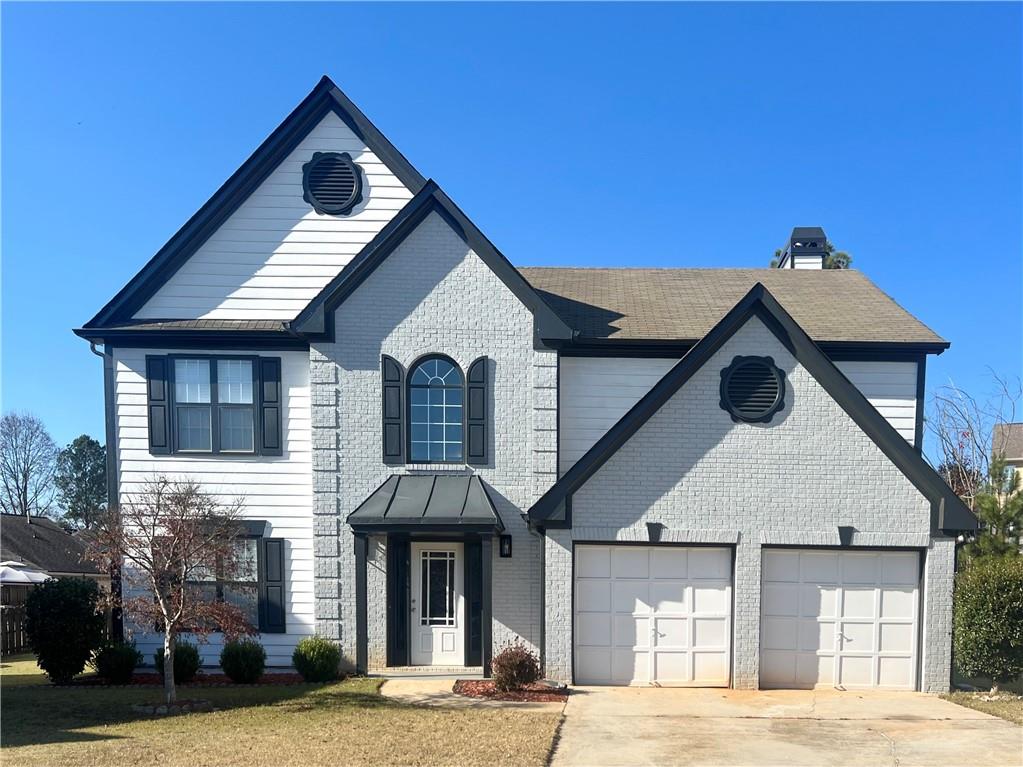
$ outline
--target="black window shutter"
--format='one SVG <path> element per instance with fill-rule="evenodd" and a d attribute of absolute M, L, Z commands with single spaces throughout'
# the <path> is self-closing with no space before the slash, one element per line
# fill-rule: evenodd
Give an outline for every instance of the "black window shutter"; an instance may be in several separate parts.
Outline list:
<path fill-rule="evenodd" d="M 384 464 L 404 464 L 403 409 L 402 395 L 403 381 L 403 370 L 401 365 L 391 357 L 384 355 L 381 359 L 382 391 L 382 456 Z"/>
<path fill-rule="evenodd" d="M 285 573 L 285 540 L 280 538 L 265 538 L 260 540 L 259 577 L 259 630 L 263 633 L 286 633 Z"/>
<path fill-rule="evenodd" d="M 154 455 L 169 454 L 171 450 L 169 421 L 170 417 L 169 386 L 169 358 L 164 356 L 146 356 L 147 406 L 149 451 Z"/>
<path fill-rule="evenodd" d="M 465 565 L 464 588 L 468 613 L 465 630 L 465 662 L 467 666 L 482 666 L 482 548 L 479 540 L 467 540 L 464 547 Z"/>
<path fill-rule="evenodd" d="M 487 409 L 486 405 L 487 395 L 487 357 L 481 357 L 472 363 L 468 369 L 466 398 L 467 404 L 466 418 L 467 438 L 466 443 L 467 463 L 472 464 L 486 464 L 488 460 L 487 451 Z"/>
<path fill-rule="evenodd" d="M 277 358 L 259 358 L 259 368 L 261 393 L 260 398 L 260 419 L 261 429 L 259 437 L 259 452 L 264 455 L 283 455 L 282 417 L 283 403 L 283 396 L 281 378 L 281 360 Z"/>

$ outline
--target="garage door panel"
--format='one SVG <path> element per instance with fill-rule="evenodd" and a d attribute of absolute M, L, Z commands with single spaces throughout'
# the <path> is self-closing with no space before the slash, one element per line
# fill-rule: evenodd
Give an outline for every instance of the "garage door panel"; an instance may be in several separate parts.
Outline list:
<path fill-rule="evenodd" d="M 648 579 L 650 575 L 649 568 L 649 557 L 647 551 L 639 547 L 620 547 L 612 549 L 611 557 L 612 565 L 612 575 L 616 578 L 627 578 Z"/>
<path fill-rule="evenodd" d="M 878 555 L 870 552 L 865 554 L 844 554 L 841 559 L 841 579 L 843 584 L 875 584 L 878 580 Z"/>
<path fill-rule="evenodd" d="M 664 618 L 658 617 L 655 622 L 656 629 L 655 634 L 655 643 L 658 648 L 670 647 L 681 648 L 688 647 L 689 620 L 685 618 Z"/>
<path fill-rule="evenodd" d="M 688 574 L 688 551 L 676 548 L 665 548 L 661 549 L 651 549 L 650 558 L 651 577 L 656 579 L 685 580 Z"/>
<path fill-rule="evenodd" d="M 882 555 L 882 583 L 889 585 L 902 585 L 912 587 L 919 582 L 919 556 L 912 552 L 900 552 Z"/>
<path fill-rule="evenodd" d="M 687 612 L 687 602 L 686 598 L 687 584 L 683 581 L 676 582 L 652 581 L 650 585 L 650 599 L 654 610 L 658 612 L 676 612 L 680 613 Z"/>
<path fill-rule="evenodd" d="M 916 593 L 911 589 L 902 589 L 886 588 L 881 591 L 880 599 L 881 603 L 880 610 L 880 617 L 892 619 L 912 619 L 917 603 Z"/>
<path fill-rule="evenodd" d="M 614 642 L 617 647 L 640 647 L 644 648 L 649 646 L 651 633 L 649 618 L 629 615 L 614 615 Z M 580 627 L 579 632 L 585 631 Z"/>
<path fill-rule="evenodd" d="M 807 617 L 816 617 L 833 618 L 837 617 L 837 597 L 838 591 L 835 586 L 816 585 L 802 586 L 800 590 L 800 615 Z"/>
<path fill-rule="evenodd" d="M 606 612 L 610 610 L 611 604 L 611 585 L 609 581 L 603 580 L 579 580 L 576 586 L 576 603 L 578 611 L 599 612 Z"/>
<path fill-rule="evenodd" d="M 616 580 L 612 582 L 613 598 L 613 610 L 617 613 L 650 613 L 649 585 L 648 581 L 628 580 Z"/>
<path fill-rule="evenodd" d="M 582 578 L 590 577 L 595 578 L 609 578 L 611 573 L 610 558 L 610 550 L 606 548 L 594 547 L 585 547 L 577 550 L 575 566 L 577 577 Z"/>
<path fill-rule="evenodd" d="M 580 613 L 578 617 L 579 634 L 584 637 L 587 645 L 594 646 L 603 646 L 610 647 L 612 640 L 612 628 L 611 615 L 607 613 Z"/>
<path fill-rule="evenodd" d="M 580 544 L 576 546 L 575 607 L 574 639 L 576 656 L 575 677 L 579 684 L 728 685 L 731 638 L 731 553 L 728 549 Z"/>
<path fill-rule="evenodd" d="M 761 686 L 766 687 L 811 687 L 831 684 L 853 689 L 877 687 L 913 689 L 916 682 L 920 564 L 917 552 L 777 550 L 764 550 L 761 610 Z M 791 582 L 794 558 L 798 563 L 799 581 Z M 793 610 L 793 592 L 798 592 L 798 610 Z M 785 580 L 770 580 L 773 575 Z"/>
<path fill-rule="evenodd" d="M 728 587 L 721 585 L 706 586 L 702 585 L 693 585 L 692 590 L 692 611 L 699 614 L 706 613 L 725 614 L 729 611 L 729 591 Z"/>
<path fill-rule="evenodd" d="M 836 554 L 828 552 L 821 553 L 808 553 L 801 556 L 800 580 L 804 582 L 811 582 L 823 584 L 835 584 L 839 579 L 839 560 Z"/>
<path fill-rule="evenodd" d="M 727 620 L 723 618 L 693 618 L 693 648 L 706 648 L 723 649 L 727 647 L 729 639 L 727 633 L 728 627 Z"/>
<path fill-rule="evenodd" d="M 876 590 L 873 586 L 869 588 L 861 587 L 845 587 L 842 593 L 842 609 L 841 618 L 873 618 L 876 613 Z"/>
<path fill-rule="evenodd" d="M 795 584 L 764 584 L 762 602 L 764 615 L 773 617 L 782 616 L 790 616 L 794 617 L 799 615 L 799 587 Z"/>

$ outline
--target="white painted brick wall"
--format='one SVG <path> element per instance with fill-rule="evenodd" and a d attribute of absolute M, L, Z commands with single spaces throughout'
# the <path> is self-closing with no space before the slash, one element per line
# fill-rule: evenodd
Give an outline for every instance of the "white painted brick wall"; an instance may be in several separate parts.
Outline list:
<path fill-rule="evenodd" d="M 441 352 L 455 359 L 463 370 L 480 355 L 490 357 L 491 464 L 470 469 L 486 481 L 508 533 L 513 534 L 513 558 L 501 560 L 494 545 L 493 572 L 493 644 L 496 649 L 519 636 L 535 648 L 540 643 L 540 538 L 527 530 L 521 515 L 554 480 L 557 454 L 556 414 L 557 354 L 533 350 L 533 316 L 438 214 L 431 214 L 337 310 L 335 343 L 315 343 L 311 351 L 314 488 L 317 540 L 339 541 L 340 558 L 325 544 L 318 544 L 316 575 L 318 630 L 339 640 L 347 661 L 353 664 L 356 650 L 353 536 L 343 520 L 392 473 L 424 471 L 470 471 L 448 465 L 389 467 L 381 461 L 380 356 L 387 353 L 407 368 L 421 355 Z M 382 546 L 373 546 L 369 571 L 369 665 L 382 665 L 386 656 L 385 557 Z"/>
<path fill-rule="evenodd" d="M 761 543 L 793 545 L 838 545 L 838 526 L 851 525 L 859 531 L 853 545 L 886 546 L 928 545 L 930 504 L 759 320 L 753 318 L 574 495 L 573 503 L 574 540 L 646 540 L 648 521 L 664 524 L 664 541 L 736 542 L 733 684 L 738 688 L 758 686 Z M 720 371 L 737 355 L 771 355 L 787 376 L 786 408 L 768 425 L 735 424 L 719 406 Z M 951 542 L 935 541 L 928 556 L 928 605 L 924 619 L 925 647 L 923 689 L 947 689 L 949 664 Z M 557 629 L 571 630 L 571 554 L 566 531 L 550 532 L 547 544 L 546 641 L 548 673 L 567 680 L 571 667 L 571 645 Z"/>

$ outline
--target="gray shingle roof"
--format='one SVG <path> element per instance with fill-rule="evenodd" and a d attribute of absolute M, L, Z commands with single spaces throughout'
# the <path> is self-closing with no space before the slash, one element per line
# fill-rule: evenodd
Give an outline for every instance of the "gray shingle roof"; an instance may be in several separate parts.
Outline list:
<path fill-rule="evenodd" d="M 85 559 L 85 545 L 77 537 L 66 532 L 56 523 L 44 517 L 32 517 L 31 523 L 23 515 L 1 514 L 0 519 L 0 561 L 17 561 L 50 573 L 77 573 L 100 574 L 101 570 L 93 563 Z"/>
<path fill-rule="evenodd" d="M 215 319 L 182 319 L 178 320 L 140 320 L 109 325 L 103 329 L 134 331 L 159 331 L 174 330 L 219 332 L 224 331 L 271 331 L 285 333 L 286 329 L 284 323 L 279 320 L 267 320 L 253 319 L 237 320 Z"/>
<path fill-rule="evenodd" d="M 1004 423 L 995 425 L 992 440 L 992 453 L 1002 453 L 1006 460 L 1012 463 L 1023 463 L 1023 423 Z"/>
<path fill-rule="evenodd" d="M 519 270 L 562 319 L 585 338 L 614 340 L 693 341 L 703 337 L 758 281 L 763 284 L 816 342 L 880 342 L 948 344 L 856 270 L 581 268 L 526 267 Z"/>

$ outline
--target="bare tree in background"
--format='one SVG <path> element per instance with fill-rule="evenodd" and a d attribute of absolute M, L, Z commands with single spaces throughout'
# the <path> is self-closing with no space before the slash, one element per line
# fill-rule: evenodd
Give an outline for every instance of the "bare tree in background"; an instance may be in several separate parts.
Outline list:
<path fill-rule="evenodd" d="M 243 531 L 240 523 L 241 501 L 224 504 L 191 481 L 174 481 L 159 475 L 146 482 L 138 493 L 129 495 L 119 509 L 104 511 L 92 525 L 89 536 L 90 558 L 108 568 L 123 567 L 123 596 L 111 596 L 138 626 L 158 626 L 164 635 L 164 690 L 167 704 L 175 702 L 174 657 L 178 634 L 195 634 L 201 640 L 214 631 L 222 632 L 226 640 L 257 633 L 240 608 L 225 601 L 207 588 L 223 576 L 229 579 L 238 563 L 235 542 Z"/>
<path fill-rule="evenodd" d="M 0 508 L 6 513 L 27 515 L 46 515 L 53 509 L 55 493 L 54 478 L 58 453 L 57 447 L 40 419 L 28 413 L 7 413 L 0 420 Z"/>
<path fill-rule="evenodd" d="M 952 383 L 938 388 L 932 398 L 926 424 L 935 439 L 935 454 L 931 461 L 946 481 L 973 511 L 977 509 L 977 497 L 983 492 L 988 481 L 993 454 L 1001 453 L 999 446 L 992 444 L 995 424 L 1014 422 L 1023 397 L 1020 379 L 1003 378 L 991 371 L 993 390 L 985 399 L 979 400 Z"/>

